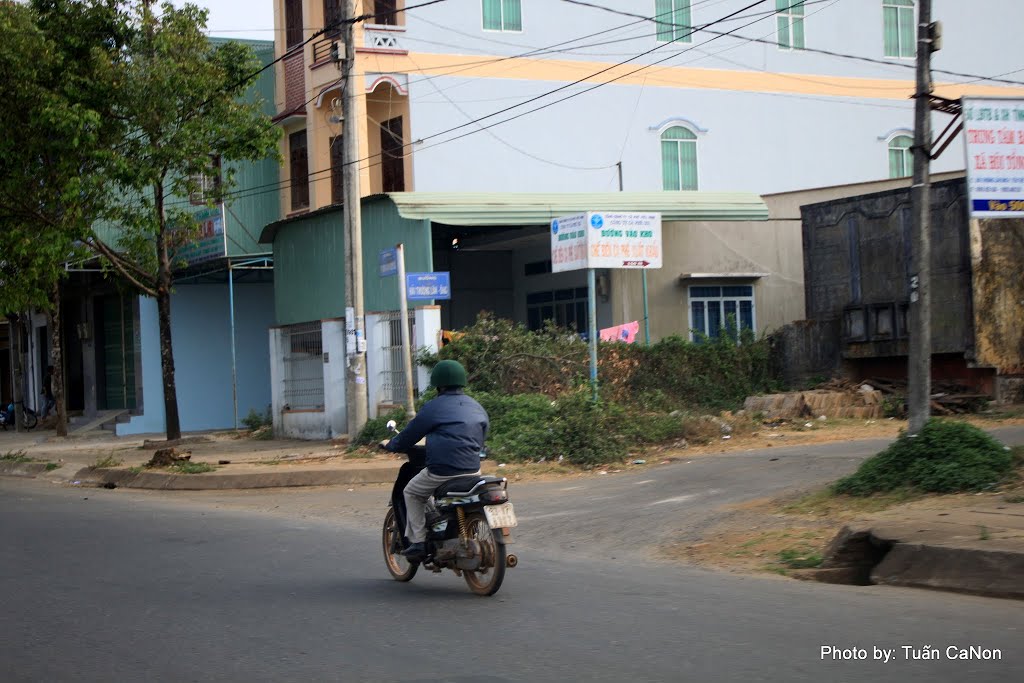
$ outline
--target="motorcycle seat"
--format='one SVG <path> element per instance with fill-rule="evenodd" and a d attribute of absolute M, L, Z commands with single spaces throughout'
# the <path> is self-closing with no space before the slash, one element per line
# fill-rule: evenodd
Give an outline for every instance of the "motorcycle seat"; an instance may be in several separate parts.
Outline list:
<path fill-rule="evenodd" d="M 454 496 L 466 496 L 473 495 L 489 485 L 498 484 L 502 484 L 506 481 L 504 477 L 500 477 L 477 475 L 467 475 L 454 478 L 442 484 L 435 489 L 434 496 L 438 498 Z"/>

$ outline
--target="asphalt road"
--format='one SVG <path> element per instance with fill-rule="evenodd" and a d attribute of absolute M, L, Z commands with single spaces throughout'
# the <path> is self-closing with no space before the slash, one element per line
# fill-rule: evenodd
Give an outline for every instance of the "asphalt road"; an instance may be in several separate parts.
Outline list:
<path fill-rule="evenodd" d="M 645 540 L 620 545 L 621 533 L 600 534 L 599 527 L 632 518 L 653 533 L 659 519 L 686 528 L 685 516 L 709 503 L 769 492 L 804 472 L 808 481 L 848 468 L 860 456 L 838 449 L 810 460 L 781 450 L 762 463 L 740 454 L 650 469 L 649 484 L 635 475 L 584 479 L 580 490 L 567 481 L 517 487 L 512 494 L 523 520 L 515 549 L 521 559 L 496 597 L 476 597 L 453 574 L 418 575 L 410 585 L 390 581 L 380 556 L 379 526 L 385 487 L 202 495 L 56 487 L 34 480 L 0 480 L 0 670 L 5 681 L 623 681 L 1008 681 L 1024 677 L 1024 603 L 906 589 L 846 587 L 720 574 L 642 560 Z M 1000 660 L 949 660 L 949 645 L 999 650 Z M 825 647 L 864 648 L 866 660 L 835 660 L 821 653 Z M 940 659 L 913 660 L 902 647 L 938 647 Z M 574 549 L 566 543 L 578 525 L 587 547 Z M 875 648 L 894 650 L 892 661 L 874 660 Z M 737 479 L 757 481 L 745 494 Z"/>

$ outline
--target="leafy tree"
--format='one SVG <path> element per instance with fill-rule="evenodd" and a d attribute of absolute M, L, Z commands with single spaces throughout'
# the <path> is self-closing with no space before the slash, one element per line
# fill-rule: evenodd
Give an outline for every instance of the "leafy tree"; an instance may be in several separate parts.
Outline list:
<path fill-rule="evenodd" d="M 109 211 L 110 225 L 96 225 L 86 244 L 139 291 L 157 300 L 167 440 L 179 439 L 181 434 L 177 403 L 172 342 L 170 301 L 176 265 L 173 255 L 175 247 L 194 239 L 198 227 L 185 198 L 201 188 L 199 178 L 211 175 L 211 159 L 218 161 L 223 175 L 217 183 L 202 188 L 207 202 L 214 205 L 232 186 L 231 162 L 260 160 L 275 155 L 279 131 L 260 109 L 260 103 L 242 100 L 239 95 L 254 79 L 259 66 L 251 49 L 237 42 L 213 44 L 204 33 L 208 12 L 188 3 L 179 9 L 165 2 L 156 16 L 149 0 L 141 0 L 128 5 L 134 29 L 126 46 L 128 56 L 119 90 L 117 115 L 127 126 L 112 173 L 117 199 Z"/>
<path fill-rule="evenodd" d="M 67 427 L 63 397 L 60 304 L 60 281 L 66 274 L 65 266 L 101 211 L 108 191 L 105 173 L 114 141 L 123 136 L 121 122 L 110 115 L 127 28 L 114 0 L 34 0 L 29 5 L 0 1 L 0 72 L 5 76 L 5 96 L 0 99 L 0 125 L 6 133 L 0 138 L 0 268 L 4 295 L 0 301 L 0 311 L 17 321 L 19 313 L 35 307 L 46 311 L 50 322 L 58 433 L 65 435 Z M 21 398 L 20 352 L 16 364 L 15 399 Z"/>

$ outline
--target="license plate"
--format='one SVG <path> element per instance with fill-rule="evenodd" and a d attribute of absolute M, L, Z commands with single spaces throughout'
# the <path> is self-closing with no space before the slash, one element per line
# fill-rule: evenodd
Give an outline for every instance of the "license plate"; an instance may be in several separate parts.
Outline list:
<path fill-rule="evenodd" d="M 488 524 L 492 529 L 501 528 L 517 527 L 517 520 L 511 503 L 505 503 L 500 505 L 492 505 L 483 507 Z"/>

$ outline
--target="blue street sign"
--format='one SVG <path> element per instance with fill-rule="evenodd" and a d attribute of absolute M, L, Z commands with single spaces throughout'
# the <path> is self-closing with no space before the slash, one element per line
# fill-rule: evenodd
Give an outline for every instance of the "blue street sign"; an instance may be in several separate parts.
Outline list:
<path fill-rule="evenodd" d="M 451 299 L 450 276 L 449 272 L 433 272 L 429 273 L 406 273 L 407 299 L 412 300 L 447 300 Z"/>
<path fill-rule="evenodd" d="M 398 271 L 397 252 L 397 248 L 389 248 L 379 251 L 379 276 L 384 277 L 396 275 Z"/>

